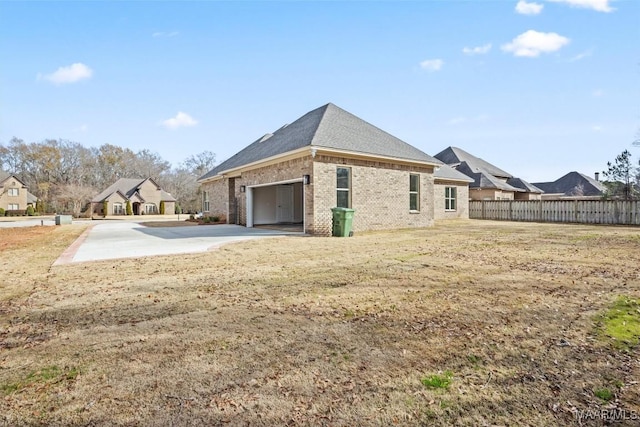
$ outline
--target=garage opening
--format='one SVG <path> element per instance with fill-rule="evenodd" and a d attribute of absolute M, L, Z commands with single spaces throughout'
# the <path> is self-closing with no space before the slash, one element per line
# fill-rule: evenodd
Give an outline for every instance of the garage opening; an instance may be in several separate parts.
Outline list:
<path fill-rule="evenodd" d="M 284 228 L 291 231 L 303 231 L 304 227 L 304 190 L 302 181 L 299 181 L 253 187 L 247 189 L 247 227 Z"/>

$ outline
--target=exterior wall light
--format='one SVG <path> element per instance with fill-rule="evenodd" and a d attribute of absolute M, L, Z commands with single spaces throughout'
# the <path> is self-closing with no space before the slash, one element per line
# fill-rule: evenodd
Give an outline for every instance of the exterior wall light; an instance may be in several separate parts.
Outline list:
<path fill-rule="evenodd" d="M 305 185 L 309 185 L 310 183 L 310 175 L 303 175 L 303 184 Z"/>
<path fill-rule="evenodd" d="M 241 193 L 245 193 L 246 191 L 246 187 L 245 185 L 241 185 L 240 187 L 240 191 Z"/>

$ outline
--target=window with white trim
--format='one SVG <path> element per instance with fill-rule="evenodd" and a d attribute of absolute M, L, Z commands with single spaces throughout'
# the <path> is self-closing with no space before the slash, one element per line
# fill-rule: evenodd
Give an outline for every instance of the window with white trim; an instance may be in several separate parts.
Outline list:
<path fill-rule="evenodd" d="M 409 205 L 410 211 L 414 211 L 416 212 L 420 210 L 420 175 L 414 174 L 410 174 L 409 196 L 409 201 L 410 201 Z"/>
<path fill-rule="evenodd" d="M 114 203 L 113 206 L 113 214 L 116 215 L 123 215 L 124 213 L 123 204 L 121 203 Z"/>
<path fill-rule="evenodd" d="M 337 202 L 336 206 L 344 208 L 351 208 L 351 169 L 346 167 L 337 167 L 336 173 L 337 181 L 336 187 L 337 193 Z"/>
<path fill-rule="evenodd" d="M 457 208 L 457 188 L 455 187 L 445 187 L 445 210 L 448 211 L 455 211 Z"/>
<path fill-rule="evenodd" d="M 203 199 L 202 208 L 203 212 L 209 212 L 210 210 L 209 193 L 208 191 L 204 191 L 203 194 Z"/>
<path fill-rule="evenodd" d="M 148 214 L 155 214 L 158 212 L 155 204 L 145 204 L 145 213 Z"/>
<path fill-rule="evenodd" d="M 19 189 L 17 188 L 9 188 L 8 191 L 8 196 L 19 196 Z"/>
<path fill-rule="evenodd" d="M 8 210 L 19 210 L 19 204 L 8 204 Z"/>

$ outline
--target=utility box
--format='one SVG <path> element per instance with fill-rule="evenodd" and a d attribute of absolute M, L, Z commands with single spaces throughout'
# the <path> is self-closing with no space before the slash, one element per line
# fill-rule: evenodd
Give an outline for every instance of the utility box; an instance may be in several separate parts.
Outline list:
<path fill-rule="evenodd" d="M 355 209 L 337 207 L 332 209 L 333 217 L 333 223 L 332 236 L 337 237 L 351 237 L 353 234 L 352 229 L 352 225 Z"/>
<path fill-rule="evenodd" d="M 56 215 L 55 218 L 55 224 L 58 225 L 65 225 L 72 224 L 72 216 L 70 215 Z"/>

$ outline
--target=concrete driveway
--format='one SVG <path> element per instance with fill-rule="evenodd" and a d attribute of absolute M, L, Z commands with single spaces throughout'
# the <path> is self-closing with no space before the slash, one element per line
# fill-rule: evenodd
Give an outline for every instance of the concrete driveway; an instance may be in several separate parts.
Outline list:
<path fill-rule="evenodd" d="M 90 261 L 163 255 L 204 252 L 218 247 L 226 243 L 254 239 L 287 235 L 304 235 L 301 233 L 251 228 L 234 225 L 228 225 L 161 227 L 148 227 L 134 222 L 114 221 L 94 225 L 83 233 L 59 258 L 53 265 Z"/>

